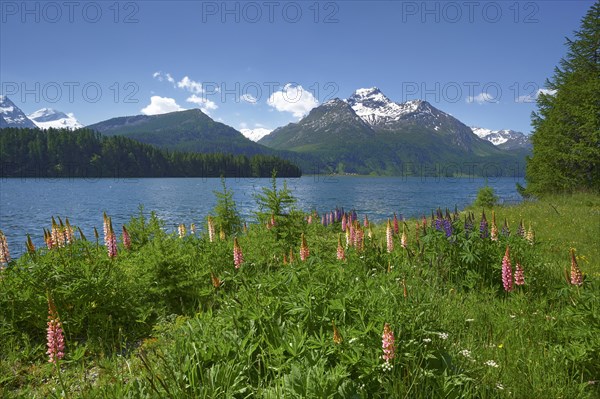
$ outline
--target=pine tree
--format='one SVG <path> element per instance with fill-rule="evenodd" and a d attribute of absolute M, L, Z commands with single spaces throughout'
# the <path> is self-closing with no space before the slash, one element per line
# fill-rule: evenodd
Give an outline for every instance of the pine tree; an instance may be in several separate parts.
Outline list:
<path fill-rule="evenodd" d="M 538 95 L 538 112 L 532 113 L 532 123 L 534 130 L 531 138 L 533 145 L 533 156 L 527 160 L 526 179 L 528 184 L 527 192 L 536 195 L 560 192 L 570 192 L 582 190 L 600 191 L 600 1 L 596 1 L 582 20 L 580 30 L 575 32 L 575 40 L 567 39 L 568 52 L 555 69 L 553 78 L 546 82 L 548 92 Z"/>

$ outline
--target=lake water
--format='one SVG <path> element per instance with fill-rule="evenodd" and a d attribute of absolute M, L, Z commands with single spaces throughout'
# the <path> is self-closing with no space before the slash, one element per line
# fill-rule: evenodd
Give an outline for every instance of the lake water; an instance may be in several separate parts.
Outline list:
<path fill-rule="evenodd" d="M 138 205 L 143 204 L 147 212 L 154 211 L 165 221 L 168 229 L 175 229 L 179 223 L 195 223 L 200 230 L 207 215 L 217 203 L 213 191 L 221 188 L 219 179 L 190 178 L 108 179 L 0 179 L 0 229 L 6 234 L 13 259 L 24 251 L 25 234 L 29 233 L 37 246 L 43 245 L 43 228 L 49 228 L 51 216 L 69 217 L 71 224 L 81 227 L 85 235 L 93 238 L 93 227 L 102 228 L 102 211 L 111 216 L 116 230 L 138 211 Z M 307 211 L 316 210 L 320 213 L 339 207 L 356 210 L 360 217 L 367 213 L 370 220 L 377 222 L 388 218 L 395 212 L 408 218 L 428 214 L 438 207 L 454 209 L 455 204 L 460 209 L 473 202 L 479 188 L 485 185 L 485 179 L 476 178 L 312 176 L 285 180 L 298 202 L 298 208 Z M 226 179 L 227 188 L 233 190 L 238 209 L 247 222 L 253 222 L 253 213 L 256 209 L 254 194 L 270 184 L 270 179 L 231 179 Z M 518 178 L 489 178 L 486 183 L 493 187 L 501 202 L 510 203 L 518 202 L 521 198 L 516 191 L 515 182 L 524 183 Z M 283 184 L 279 179 L 278 186 Z"/>

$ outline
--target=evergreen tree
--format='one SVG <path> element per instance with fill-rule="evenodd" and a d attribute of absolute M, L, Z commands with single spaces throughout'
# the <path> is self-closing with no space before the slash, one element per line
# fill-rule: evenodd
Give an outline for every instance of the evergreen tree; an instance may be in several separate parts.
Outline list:
<path fill-rule="evenodd" d="M 538 112 L 532 114 L 532 123 L 534 130 L 531 138 L 533 145 L 533 156 L 527 160 L 526 179 L 528 183 L 527 192 L 536 195 L 559 192 L 571 192 L 581 190 L 600 191 L 600 1 L 596 1 L 582 20 L 580 31 L 574 32 L 575 40 L 567 39 L 568 52 L 555 69 L 554 77 L 547 81 L 548 94 L 539 94 L 538 103 Z"/>

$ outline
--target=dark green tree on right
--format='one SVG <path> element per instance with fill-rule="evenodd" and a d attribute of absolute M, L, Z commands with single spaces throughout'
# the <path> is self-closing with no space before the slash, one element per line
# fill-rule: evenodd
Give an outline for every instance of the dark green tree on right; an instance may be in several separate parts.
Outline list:
<path fill-rule="evenodd" d="M 532 125 L 534 129 L 531 139 L 533 144 L 533 154 L 527 161 L 526 171 L 527 193 L 537 196 L 550 193 L 567 193 L 577 191 L 600 192 L 600 1 L 595 2 L 582 20 L 580 30 L 576 31 L 574 40 L 567 39 L 568 52 L 555 69 L 554 76 L 546 82 L 548 92 L 539 95 L 537 102 L 538 110 L 532 114 Z"/>

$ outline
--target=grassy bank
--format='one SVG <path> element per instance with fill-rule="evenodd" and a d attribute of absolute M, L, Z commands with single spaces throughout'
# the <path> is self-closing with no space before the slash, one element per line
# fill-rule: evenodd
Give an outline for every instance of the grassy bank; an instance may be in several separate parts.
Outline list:
<path fill-rule="evenodd" d="M 0 397 L 220 398 L 237 397 L 281 398 L 597 398 L 600 394 L 600 256 L 599 251 L 600 197 L 582 194 L 494 209 L 498 233 L 492 240 L 492 212 L 486 209 L 488 225 L 481 234 L 481 209 L 470 209 L 476 219 L 465 222 L 466 212 L 456 215 L 443 213 L 434 220 L 400 222 L 389 247 L 385 224 L 365 226 L 359 214 L 362 237 L 347 244 L 339 221 L 325 227 L 315 215 L 309 224 L 305 215 L 276 216 L 274 226 L 252 225 L 236 236 L 244 260 L 236 269 L 233 256 L 234 238 L 195 233 L 165 233 L 158 218 L 136 215 L 127 226 L 132 242 L 128 250 L 120 242 L 114 257 L 93 237 L 72 239 L 70 244 L 49 250 L 41 248 L 9 264 L 0 274 Z M 48 362 L 46 337 L 49 297 L 65 329 L 65 356 L 55 364 Z M 512 276 L 518 263 L 522 267 L 525 285 L 503 285 L 502 263 L 508 246 Z M 568 252 L 573 246 L 584 284 L 571 285 L 571 260 Z M 521 237 L 516 230 L 522 219 L 526 230 Z M 506 217 L 510 232 L 501 231 Z M 307 244 L 301 252 L 302 233 Z"/>

